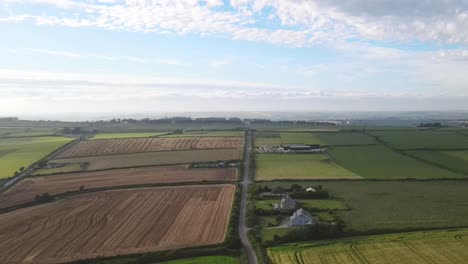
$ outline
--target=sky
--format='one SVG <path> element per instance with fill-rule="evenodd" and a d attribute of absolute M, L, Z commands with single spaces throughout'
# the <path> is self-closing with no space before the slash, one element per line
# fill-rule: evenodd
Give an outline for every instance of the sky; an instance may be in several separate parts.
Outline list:
<path fill-rule="evenodd" d="M 0 0 L 0 116 L 20 116 L 65 114 L 192 112 L 254 111 L 355 111 L 468 110 L 468 0 L 213 0 Z"/>

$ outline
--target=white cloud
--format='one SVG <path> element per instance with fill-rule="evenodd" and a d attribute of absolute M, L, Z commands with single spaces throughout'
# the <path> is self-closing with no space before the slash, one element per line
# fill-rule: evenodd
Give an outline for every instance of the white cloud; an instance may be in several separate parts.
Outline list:
<path fill-rule="evenodd" d="M 46 55 L 66 58 L 71 59 L 95 59 L 112 61 L 123 60 L 132 62 L 137 63 L 145 63 L 147 59 L 137 57 L 129 56 L 111 56 L 99 54 L 82 53 L 66 51 L 54 50 L 41 49 L 33 48 L 24 49 L 20 50 L 16 49 L 7 50 L 11 53 L 22 54 L 29 53 L 33 53 Z"/>
<path fill-rule="evenodd" d="M 229 2 L 235 11 L 220 10 L 216 8 L 225 4 L 220 0 L 129 0 L 118 2 L 111 0 L 84 3 L 71 0 L 5 0 L 13 11 L 16 3 L 35 5 L 42 4 L 53 6 L 65 10 L 73 8 L 73 12 L 46 12 L 23 14 L 0 19 L 4 22 L 31 19 L 41 25 L 61 25 L 73 27 L 98 27 L 115 30 L 184 34 L 193 33 L 204 35 L 222 35 L 235 39 L 266 42 L 274 44 L 301 47 L 315 45 L 333 46 L 337 43 L 347 43 L 351 39 L 365 41 L 398 41 L 402 42 L 421 41 L 439 43 L 451 43 L 468 44 L 468 2 L 452 0 L 412 1 L 400 0 L 396 2 L 389 0 L 378 1 L 356 0 L 344 1 L 330 0 L 325 1 L 311 0 L 274 0 L 266 1 L 244 0 L 233 0 Z M 369 51 L 370 55 L 385 56 L 395 52 L 374 44 L 375 48 Z M 270 29 L 256 25 L 260 22 L 272 19 L 278 21 L 277 29 Z"/>
<path fill-rule="evenodd" d="M 232 64 L 233 60 L 232 58 L 225 58 L 223 59 L 213 60 L 209 62 L 210 67 L 217 69 L 219 69 L 229 65 Z"/>

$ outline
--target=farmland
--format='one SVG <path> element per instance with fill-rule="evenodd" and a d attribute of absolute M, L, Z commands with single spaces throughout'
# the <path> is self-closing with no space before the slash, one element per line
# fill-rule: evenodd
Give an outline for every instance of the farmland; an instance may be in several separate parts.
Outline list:
<path fill-rule="evenodd" d="M 460 229 L 458 230 L 451 230 L 420 232 L 405 233 L 390 235 L 383 235 L 351 238 L 338 240 L 332 240 L 320 242 L 301 243 L 292 245 L 287 245 L 270 248 L 267 250 L 268 257 L 271 263 L 299 264 L 304 263 L 335 264 L 362 263 L 380 263 L 384 264 L 399 263 L 409 263 L 413 264 L 424 263 L 465 263 L 468 258 L 468 252 L 466 249 L 468 246 L 468 229 Z"/>
<path fill-rule="evenodd" d="M 128 138 L 138 138 L 153 137 L 163 135 L 168 133 L 166 132 L 141 132 L 139 133 L 107 133 L 97 134 L 91 138 L 92 140 L 97 139 L 109 139 Z"/>
<path fill-rule="evenodd" d="M 447 150 L 468 149 L 468 137 L 460 134 L 454 131 L 448 131 L 444 130 L 440 131 L 434 131 L 431 130 L 427 131 L 372 131 L 371 134 L 377 137 L 384 142 L 398 149 L 430 149 Z"/>
<path fill-rule="evenodd" d="M 406 153 L 419 159 L 424 160 L 454 171 L 466 174 L 468 174 L 468 160 L 463 158 L 463 153 L 468 153 L 468 151 L 436 151 L 419 150 L 415 151 L 406 151 Z"/>
<path fill-rule="evenodd" d="M 338 133 L 322 133 L 318 134 L 318 138 L 322 141 L 324 145 L 336 146 L 345 145 L 363 145 L 376 144 L 375 140 L 371 137 L 359 132 L 340 132 Z"/>
<path fill-rule="evenodd" d="M 407 178 L 418 179 L 443 178 L 463 178 L 463 175 L 456 173 L 427 164 L 407 156 L 399 154 L 384 146 L 374 145 L 376 146 L 364 146 L 338 147 L 330 148 L 328 152 L 335 162 L 352 172 L 365 178 L 374 179 L 403 179 Z"/>
<path fill-rule="evenodd" d="M 170 261 L 161 263 L 162 264 L 238 264 L 239 262 L 238 258 L 227 256 L 206 256 L 202 257 L 198 257 L 183 259 Z"/>
<path fill-rule="evenodd" d="M 164 151 L 185 150 L 217 149 L 242 148 L 243 146 L 243 138 L 133 138 L 131 139 L 107 139 L 99 140 L 81 141 L 74 145 L 64 150 L 57 155 L 57 158 L 69 158 L 93 156 L 121 154 L 126 154 L 146 152 Z"/>
<path fill-rule="evenodd" d="M 207 150 L 196 150 L 178 151 L 152 152 L 129 154 L 96 156 L 60 159 L 51 160 L 52 163 L 71 164 L 77 164 L 88 163 L 87 170 L 99 170 L 117 168 L 124 168 L 155 165 L 164 165 L 185 164 L 195 162 L 205 162 L 221 160 L 238 160 L 242 159 L 242 149 L 211 149 Z"/>
<path fill-rule="evenodd" d="M 36 195 L 40 195 L 47 193 L 54 195 L 72 191 L 77 191 L 82 187 L 87 189 L 92 188 L 98 188 L 116 186 L 137 185 L 167 183 L 195 182 L 200 181 L 235 181 L 237 177 L 237 168 L 215 169 L 187 169 L 186 166 L 157 166 L 155 167 L 146 167 L 88 172 L 52 175 L 54 176 L 31 177 L 24 179 L 5 192 L 0 194 L 0 207 L 7 207 L 24 203 L 34 201 Z"/>
<path fill-rule="evenodd" d="M 49 136 L 51 137 L 35 137 L 13 138 L 4 138 L 0 139 L 0 178 L 4 178 L 12 176 L 21 167 L 27 167 L 31 165 L 72 140 L 71 138 Z"/>
<path fill-rule="evenodd" d="M 55 128 L 39 127 L 0 127 L 0 137 L 24 137 L 41 136 L 45 136 L 52 135 L 59 130 Z"/>
<path fill-rule="evenodd" d="M 162 137 L 244 137 L 244 132 L 242 131 L 186 131 L 186 132 L 179 134 L 169 134 Z"/>
<path fill-rule="evenodd" d="M 18 210 L 0 215 L 0 263 L 21 263 L 25 262 L 46 263 L 59 263 L 91 258 L 148 252 L 221 243 L 224 239 L 229 219 L 231 205 L 235 189 L 235 185 L 213 185 L 203 186 L 165 187 L 98 192 L 79 195 L 52 203 Z"/>
<path fill-rule="evenodd" d="M 468 182 L 464 181 L 417 181 L 413 182 L 397 181 L 379 181 L 325 182 L 316 181 L 312 184 L 320 184 L 330 192 L 331 196 L 340 199 L 350 210 L 335 212 L 344 221 L 348 231 L 368 232 L 372 231 L 401 230 L 428 228 L 442 228 L 468 226 L 468 215 L 466 209 L 468 205 Z M 289 187 L 292 182 L 269 182 L 261 185 Z M 307 186 L 312 182 L 295 182 L 300 185 Z"/>
<path fill-rule="evenodd" d="M 260 181 L 261 180 L 292 179 L 355 179 L 360 177 L 353 173 L 341 167 L 322 154 L 257 154 L 255 166 L 256 166 L 255 179 Z"/>

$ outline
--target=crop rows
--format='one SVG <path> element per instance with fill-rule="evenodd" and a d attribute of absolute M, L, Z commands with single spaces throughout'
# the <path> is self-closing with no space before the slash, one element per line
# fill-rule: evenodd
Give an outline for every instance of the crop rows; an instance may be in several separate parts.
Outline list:
<path fill-rule="evenodd" d="M 221 243 L 225 236 L 235 189 L 235 185 L 213 185 L 209 186 L 192 186 L 134 189 L 90 193 L 76 196 L 50 204 L 27 208 L 0 215 L 0 263 L 59 263 L 99 257 L 148 252 Z"/>
<path fill-rule="evenodd" d="M 95 156 L 71 158 L 60 159 L 52 160 L 53 163 L 70 164 L 76 164 L 89 163 L 88 170 L 98 170 L 116 168 L 124 168 L 133 167 L 154 165 L 185 164 L 193 162 L 206 162 L 222 160 L 241 160 L 243 152 L 241 147 L 236 149 L 218 149 L 196 150 L 166 151 L 168 152 L 151 152 L 115 155 Z"/>
<path fill-rule="evenodd" d="M 139 138 L 117 139 L 109 139 L 82 141 L 66 149 L 58 154 L 56 158 L 64 158 L 79 157 L 134 153 L 163 151 L 186 150 L 219 149 L 243 148 L 243 138 L 225 138 Z"/>
<path fill-rule="evenodd" d="M 157 166 L 155 167 L 146 167 L 127 169 L 120 169 L 100 171 L 76 173 L 67 173 L 50 176 L 34 177 L 26 178 L 21 181 L 5 192 L 0 194 L 0 208 L 3 208 L 34 201 L 35 197 L 44 193 L 48 193 L 52 195 L 60 194 L 69 191 L 77 191 L 82 187 L 86 189 L 91 188 L 118 186 L 149 184 L 190 182 L 205 181 L 235 181 L 237 176 L 237 168 L 195 169 L 187 169 L 186 166 Z"/>
<path fill-rule="evenodd" d="M 453 234 L 449 232 L 434 231 L 432 236 L 430 231 L 426 234 L 422 233 L 420 238 L 415 237 L 420 235 L 417 233 L 410 234 L 410 239 L 406 238 L 404 234 L 389 236 L 365 237 L 361 240 L 351 241 L 343 241 L 319 245 L 301 245 L 298 247 L 284 247 L 272 248 L 268 250 L 268 256 L 271 263 L 300 264 L 310 263 L 325 264 L 362 264 L 371 263 L 382 264 L 405 263 L 415 264 L 460 263 L 465 263 L 468 258 L 468 242 L 465 235 L 467 231 L 465 230 L 462 235 L 457 233 Z"/>

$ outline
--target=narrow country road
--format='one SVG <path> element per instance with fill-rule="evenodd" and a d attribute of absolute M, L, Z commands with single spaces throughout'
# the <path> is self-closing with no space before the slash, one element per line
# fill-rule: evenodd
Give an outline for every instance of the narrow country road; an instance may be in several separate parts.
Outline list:
<path fill-rule="evenodd" d="M 242 192 L 240 213 L 239 230 L 240 238 L 247 255 L 248 260 L 249 264 L 257 264 L 257 258 L 252 246 L 248 238 L 246 222 L 247 202 L 247 193 L 250 182 L 249 178 L 250 164 L 250 150 L 252 146 L 252 134 L 249 130 L 246 133 L 246 143 L 244 153 L 244 170 L 242 182 L 241 181 L 242 187 Z"/>

